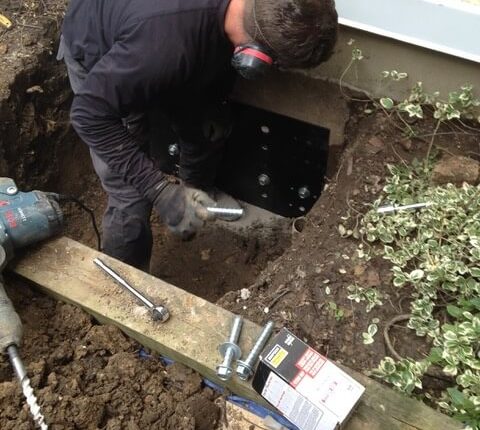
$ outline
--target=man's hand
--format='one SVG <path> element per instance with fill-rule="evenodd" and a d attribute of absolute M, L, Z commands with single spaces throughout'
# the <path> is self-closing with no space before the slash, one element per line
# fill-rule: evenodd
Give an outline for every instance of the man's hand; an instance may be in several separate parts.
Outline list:
<path fill-rule="evenodd" d="M 161 219 L 173 233 L 179 236 L 184 240 L 190 239 L 195 235 L 196 231 L 202 227 L 206 221 L 215 220 L 215 215 L 207 211 L 207 207 L 211 206 L 215 206 L 215 202 L 204 192 L 197 189 L 187 187 L 180 183 L 169 182 L 162 185 L 161 190 L 153 202 L 154 207 Z"/>

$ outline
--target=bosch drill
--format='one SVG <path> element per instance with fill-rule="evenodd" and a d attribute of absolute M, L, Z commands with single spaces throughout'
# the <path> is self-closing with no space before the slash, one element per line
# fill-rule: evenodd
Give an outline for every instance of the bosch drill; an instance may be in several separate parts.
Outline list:
<path fill-rule="evenodd" d="M 12 178 L 0 178 L 0 352 L 7 352 L 14 368 L 21 383 L 23 392 L 35 420 L 42 430 L 47 428 L 32 390 L 24 367 L 20 359 L 17 348 L 21 342 L 22 332 L 21 321 L 5 291 L 1 272 L 8 262 L 14 256 L 14 250 L 45 239 L 58 233 L 63 225 L 63 216 L 58 201 L 60 196 L 56 194 L 37 191 L 26 192 L 20 192 Z"/>

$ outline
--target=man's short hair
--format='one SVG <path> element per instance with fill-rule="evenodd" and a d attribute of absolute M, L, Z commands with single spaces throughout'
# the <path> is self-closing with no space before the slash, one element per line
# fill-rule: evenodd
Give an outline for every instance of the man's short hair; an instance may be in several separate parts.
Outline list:
<path fill-rule="evenodd" d="M 331 56 L 337 39 L 338 17 L 333 0 L 247 0 L 247 7 L 244 20 L 245 28 L 254 41 L 261 44 L 271 51 L 280 66 L 286 68 L 312 68 L 325 61 Z"/>

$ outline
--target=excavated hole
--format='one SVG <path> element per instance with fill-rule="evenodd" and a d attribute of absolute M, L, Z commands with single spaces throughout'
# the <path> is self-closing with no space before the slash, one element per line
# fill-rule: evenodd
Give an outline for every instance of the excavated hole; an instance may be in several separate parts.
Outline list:
<path fill-rule="evenodd" d="M 47 57 L 41 57 L 37 69 L 21 73 L 13 85 L 7 109 L 2 109 L 3 125 L 7 138 L 1 148 L 5 162 L 4 174 L 14 178 L 22 190 L 38 189 L 63 193 L 79 198 L 94 211 L 100 225 L 107 198 L 93 170 L 86 145 L 82 143 L 69 126 L 68 117 L 71 96 L 64 68 Z M 153 215 L 154 248 L 151 266 L 152 274 L 174 285 L 214 302 L 229 291 L 238 290 L 251 285 L 268 262 L 280 256 L 290 244 L 291 230 L 288 222 L 280 222 L 266 227 L 259 221 L 237 232 L 217 224 L 207 227 L 191 242 L 183 242 L 172 236 Z M 88 215 L 72 205 L 65 209 L 66 221 L 65 235 L 92 247 L 96 247 L 96 239 Z"/>
<path fill-rule="evenodd" d="M 218 223 L 208 226 L 191 242 L 183 242 L 172 236 L 153 215 L 154 250 L 150 269 L 152 274 L 183 289 L 214 302 L 228 292 L 242 289 L 251 285 L 268 262 L 280 256 L 290 244 L 292 231 L 299 233 L 298 220 L 292 230 L 292 220 L 308 212 L 320 195 L 328 157 L 328 130 L 245 105 L 233 104 L 234 127 L 219 174 L 219 186 L 238 198 L 286 217 L 276 222 L 263 222 L 263 218 L 240 229 L 232 229 Z M 5 138 L 0 147 L 1 170 L 14 179 L 22 190 L 38 189 L 63 193 L 80 199 L 95 211 L 97 222 L 100 226 L 107 198 L 93 170 L 86 145 L 81 142 L 69 125 L 69 109 L 72 96 L 64 67 L 47 55 L 40 55 L 37 67 L 20 73 L 12 87 L 10 99 L 2 105 L 0 113 Z M 65 234 L 91 247 L 96 247 L 96 239 L 88 215 L 75 207 L 68 205 L 65 209 L 66 226 Z M 155 130 L 163 137 L 154 154 L 164 170 L 174 169 L 177 161 L 168 151 L 177 138 L 170 130 Z"/>

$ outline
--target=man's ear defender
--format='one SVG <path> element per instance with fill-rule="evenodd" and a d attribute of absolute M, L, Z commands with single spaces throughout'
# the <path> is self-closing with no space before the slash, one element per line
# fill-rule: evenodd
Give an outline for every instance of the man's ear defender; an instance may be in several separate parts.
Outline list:
<path fill-rule="evenodd" d="M 248 43 L 236 47 L 232 59 L 232 65 L 243 78 L 251 80 L 259 78 L 263 76 L 270 70 L 274 63 L 272 56 L 266 51 L 266 49 L 255 43 Z"/>

